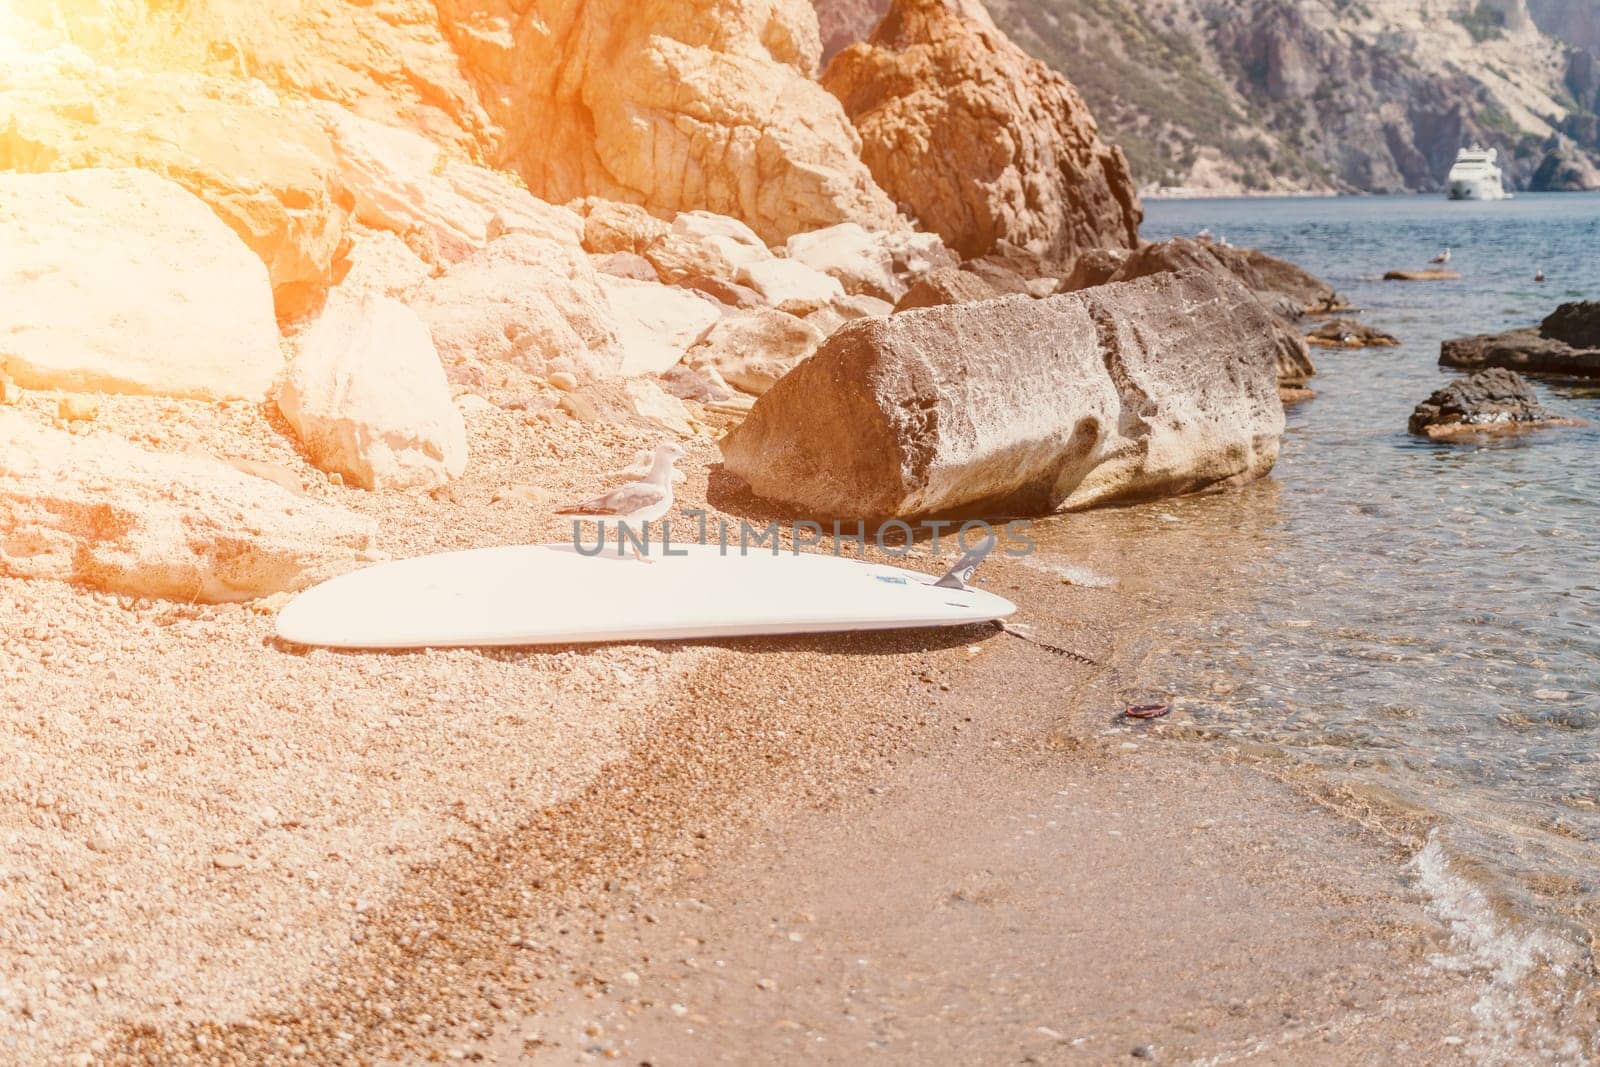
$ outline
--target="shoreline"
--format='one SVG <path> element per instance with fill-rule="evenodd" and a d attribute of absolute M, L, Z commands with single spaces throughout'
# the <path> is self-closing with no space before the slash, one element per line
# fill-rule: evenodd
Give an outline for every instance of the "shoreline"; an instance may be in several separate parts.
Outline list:
<path fill-rule="evenodd" d="M 934 872 L 887 897 L 890 910 L 916 917 L 934 884 L 1002 859 L 1018 866 L 1010 889 L 1023 930 L 1077 930 L 1072 948 L 1109 961 L 1133 954 L 1162 982 L 1203 997 L 1196 955 L 1212 940 L 1236 995 L 1200 1015 L 1233 1036 L 1211 1049 L 1244 1050 L 1245 1032 L 1331 1034 L 1331 1021 L 1284 1029 L 1282 1002 L 1266 988 L 1296 988 L 1305 1003 L 1325 1003 L 1323 985 L 1296 986 L 1296 973 L 1261 973 L 1256 952 L 1228 939 L 1238 923 L 1264 917 L 1259 942 L 1277 966 L 1315 958 L 1319 970 L 1398 1004 L 1372 1024 L 1371 1048 L 1409 1043 L 1420 1050 L 1440 1017 L 1467 1020 L 1482 968 L 1435 973 L 1427 955 L 1447 940 L 1392 845 L 1318 809 L 1296 785 L 1244 765 L 1250 750 L 1154 742 L 1188 733 L 1181 710 L 1168 719 L 1135 727 L 1110 713 L 1139 695 L 1137 654 L 1157 623 L 1205 608 L 1209 544 L 1188 537 L 1099 537 L 1101 518 L 1072 515 L 1034 558 L 987 561 L 979 585 L 1014 599 L 1038 639 L 1114 668 L 1106 672 L 988 628 L 658 645 L 369 655 L 285 649 L 269 639 L 270 615 L 242 606 L 142 605 L 49 583 L 4 582 L 0 593 L 36 621 L 8 669 L 43 707 L 91 706 L 120 734 L 86 748 L 65 712 L 47 714 L 12 793 L 32 773 L 79 784 L 21 833 L 11 819 L 13 891 L 46 892 L 46 919 L 18 927 L 5 942 L 32 1043 L 11 1046 L 22 1059 L 89 1063 L 417 1062 L 456 1053 L 518 1063 L 530 1027 L 562 1040 L 539 1056 L 565 1063 L 597 1007 L 627 996 L 626 972 L 663 985 L 649 1008 L 635 1004 L 639 1047 L 679 1048 L 681 1020 L 670 1008 L 699 981 L 617 961 L 634 944 L 654 960 L 667 958 L 690 901 L 711 893 L 781 905 L 802 881 L 793 870 L 750 881 L 752 843 L 813 856 L 811 870 L 857 870 L 888 859 Z M 396 554 L 560 535 L 542 505 L 503 502 L 506 485 L 530 481 L 566 493 L 595 480 L 646 440 L 642 431 L 568 435 L 538 459 L 524 454 L 515 418 L 485 413 L 472 424 L 477 453 L 487 458 L 465 481 L 422 505 L 407 495 L 311 489 L 354 501 L 390 523 L 387 547 Z M 1077 791 L 1053 852 L 996 857 L 994 827 L 969 821 L 979 815 L 1042 816 L 1043 783 Z M 1297 932 L 1326 908 L 1344 909 L 1345 880 L 1385 919 L 1345 952 L 1343 934 L 1307 945 Z M 1111 1042 L 1201 1050 L 1162 1020 L 1163 998 L 1143 1002 L 1137 1025 L 1096 1024 L 1093 1055 L 1111 1054 Z M 839 907 L 837 950 L 789 972 L 781 989 L 833 976 L 846 945 L 882 932 L 877 921 Z M 1095 940 L 1101 913 L 1161 878 L 1184 902 L 1180 950 L 1168 907 L 1136 907 Z M 1068 871 L 1087 903 L 1060 900 L 1059 862 L 1117 843 L 1122 881 Z M 1068 1017 L 1129 997 L 1128 974 L 1074 982 Z M 685 932 L 733 954 L 765 943 L 752 921 Z M 693 445 L 681 507 L 702 506 L 712 449 Z M 1241 516 L 1271 513 L 1270 484 L 1224 496 Z M 965 841 L 956 869 L 916 852 L 915 840 Z M 102 430 L 137 421 L 147 402 L 119 401 L 102 412 Z M 1238 859 L 1234 871 L 1195 867 L 1197 839 Z M 919 1032 L 941 1050 L 974 1052 L 1000 1037 L 974 1028 L 975 1045 L 943 1047 L 930 1015 Z M 1321 871 L 1294 860 L 1283 841 L 1316 840 Z M 868 848 L 848 837 L 858 823 L 901 833 Z M 1041 1021 L 1048 1054 L 1072 1052 L 1068 1030 Z M 119 957 L 68 950 L 116 931 Z M 927 965 L 960 970 L 963 945 L 948 945 Z M 1159 526 L 1172 501 L 1121 513 Z M 62 978 L 34 978 L 26 961 L 51 956 Z M 737 519 L 748 503 L 719 496 L 711 515 Z M 1032 976 L 1043 997 L 1071 960 Z M 1173 814 L 1198 803 L 1212 813 L 1172 829 Z M 12 707 L 8 732 L 28 729 L 27 704 Z M 215 448 L 228 427 L 190 427 Z M 1117 838 L 1101 831 L 1111 818 L 1132 820 Z"/>

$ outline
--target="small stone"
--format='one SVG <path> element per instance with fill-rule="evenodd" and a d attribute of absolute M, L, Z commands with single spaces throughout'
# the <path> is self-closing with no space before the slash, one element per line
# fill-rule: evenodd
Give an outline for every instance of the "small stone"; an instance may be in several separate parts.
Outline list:
<path fill-rule="evenodd" d="M 681 1018 L 688 1014 L 688 1010 L 686 1006 L 680 1003 L 675 1003 L 669 1006 L 669 1010 L 673 1015 Z"/>
<path fill-rule="evenodd" d="M 1134 1047 L 1129 1054 L 1134 1058 L 1146 1060 L 1155 1060 L 1156 1052 L 1154 1045 L 1144 1044 Z"/>
<path fill-rule="evenodd" d="M 557 371 L 549 375 L 547 381 L 550 386 L 564 392 L 569 392 L 577 388 L 578 384 L 576 376 L 570 372 L 564 371 Z"/>
<path fill-rule="evenodd" d="M 619 979 L 622 983 L 631 987 L 637 987 L 640 983 L 640 976 L 635 972 L 630 970 L 622 972 Z"/>
<path fill-rule="evenodd" d="M 764 991 L 774 991 L 777 987 L 777 983 L 773 980 L 769 978 L 761 978 L 756 983 L 756 987 Z"/>
<path fill-rule="evenodd" d="M 72 395 L 60 397 L 58 404 L 58 417 L 65 422 L 93 420 L 98 416 L 99 401 L 91 397 Z"/>
<path fill-rule="evenodd" d="M 223 870 L 236 870 L 244 867 L 247 861 L 245 857 L 236 853 L 217 853 L 212 858 L 212 863 L 215 868 Z"/>

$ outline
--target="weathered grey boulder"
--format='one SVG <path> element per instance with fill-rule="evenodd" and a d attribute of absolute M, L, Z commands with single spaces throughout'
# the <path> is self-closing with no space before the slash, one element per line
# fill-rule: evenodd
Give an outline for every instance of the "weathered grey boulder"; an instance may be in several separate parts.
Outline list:
<path fill-rule="evenodd" d="M 1576 302 L 1562 305 L 1537 327 L 1444 340 L 1441 346 L 1439 365 L 1469 369 L 1500 367 L 1526 372 L 1600 378 L 1600 302 Z"/>
<path fill-rule="evenodd" d="M 1279 384 L 1290 389 L 1304 386 L 1316 372 L 1305 342 L 1291 324 L 1312 308 L 1337 305 L 1338 299 L 1332 287 L 1292 264 L 1256 250 L 1224 245 L 1206 239 L 1180 238 L 1145 245 L 1125 256 L 1107 280 L 1102 274 L 1109 261 L 1083 260 L 1062 284 L 1066 291 L 1108 282 L 1123 282 L 1181 270 L 1193 270 L 1238 280 L 1277 320 Z"/>
<path fill-rule="evenodd" d="M 1510 432 L 1547 426 L 1576 424 L 1577 420 L 1562 417 L 1543 407 L 1532 387 L 1518 373 L 1502 368 L 1491 368 L 1454 382 L 1436 391 L 1414 409 L 1407 426 L 1411 433 L 1438 439 L 1473 434 Z"/>
<path fill-rule="evenodd" d="M 1039 300 L 1020 296 L 924 309 L 847 324 L 756 402 L 749 416 L 720 443 L 727 471 L 748 483 L 754 493 L 821 517 L 864 518 L 953 513 L 1038 514 L 1240 483 L 1268 473 L 1276 459 L 1284 418 L 1278 395 L 1274 322 L 1252 295 L 1232 280 L 1186 271 Z"/>

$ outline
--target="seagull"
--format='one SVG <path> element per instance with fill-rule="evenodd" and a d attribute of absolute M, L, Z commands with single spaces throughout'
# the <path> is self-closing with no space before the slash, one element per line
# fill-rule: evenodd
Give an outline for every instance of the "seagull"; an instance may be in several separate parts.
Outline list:
<path fill-rule="evenodd" d="M 660 518 L 671 508 L 673 501 L 672 485 L 675 461 L 684 457 L 685 450 L 675 443 L 665 442 L 655 449 L 649 473 L 643 478 L 576 505 L 559 509 L 555 514 L 579 521 L 614 522 L 621 526 L 647 523 Z M 642 562 L 655 562 L 641 556 L 636 545 L 629 545 L 635 557 Z"/>
<path fill-rule="evenodd" d="M 1430 263 L 1440 265 L 1449 264 L 1452 254 L 1450 246 L 1446 246 L 1442 252 L 1431 259 Z"/>
<path fill-rule="evenodd" d="M 1534 279 L 1536 283 L 1544 283 L 1546 279 L 1542 268 L 1537 270 Z"/>

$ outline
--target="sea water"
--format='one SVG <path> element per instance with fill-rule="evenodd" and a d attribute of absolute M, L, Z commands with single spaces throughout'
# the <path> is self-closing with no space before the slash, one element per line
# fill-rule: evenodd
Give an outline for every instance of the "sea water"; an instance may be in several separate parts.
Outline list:
<path fill-rule="evenodd" d="M 1155 240 L 1202 231 L 1292 260 L 1331 282 L 1368 323 L 1398 336 L 1399 348 L 1314 350 L 1316 399 L 1290 409 L 1280 459 L 1270 479 L 1241 490 L 1057 520 L 1044 548 L 1100 569 L 1117 570 L 1094 546 L 1131 543 L 1158 563 L 1143 585 L 1160 615 L 1161 559 L 1176 560 L 1169 587 L 1184 586 L 1198 610 L 1175 611 L 1140 673 L 1142 682 L 1168 695 L 1192 734 L 1279 750 L 1288 762 L 1313 767 L 1349 797 L 1374 797 L 1373 821 L 1423 834 L 1491 896 L 1581 948 L 1600 924 L 1600 380 L 1532 379 L 1546 406 L 1592 424 L 1461 444 L 1434 444 L 1405 431 L 1411 408 L 1461 373 L 1437 366 L 1442 339 L 1534 324 L 1563 301 L 1600 298 L 1600 194 L 1522 194 L 1507 203 L 1447 202 L 1442 196 L 1149 202 L 1143 235 Z M 1400 283 L 1379 280 L 1387 269 L 1421 267 L 1448 245 L 1460 282 Z"/>

